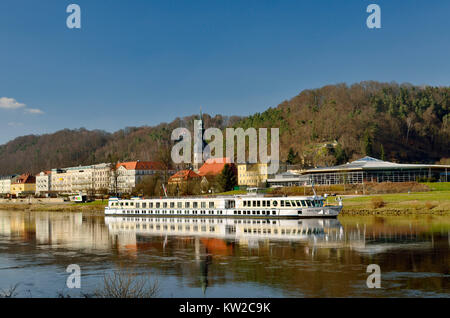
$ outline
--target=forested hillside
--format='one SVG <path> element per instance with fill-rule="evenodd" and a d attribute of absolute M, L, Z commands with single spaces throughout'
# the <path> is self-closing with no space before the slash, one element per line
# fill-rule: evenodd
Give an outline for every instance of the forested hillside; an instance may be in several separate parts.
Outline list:
<path fill-rule="evenodd" d="M 306 90 L 290 100 L 282 102 L 278 107 L 272 108 L 244 119 L 235 125 L 242 127 L 280 127 L 280 137 L 282 158 L 295 162 L 303 162 L 309 165 L 326 165 L 339 164 L 366 155 L 394 161 L 407 162 L 434 162 L 450 157 L 450 87 L 418 87 L 406 84 L 400 85 L 393 83 L 363 82 L 349 86 L 343 84 L 326 86 L 319 89 Z"/>
<path fill-rule="evenodd" d="M 339 164 L 365 155 L 369 155 L 388 160 L 404 162 L 435 162 L 450 157 L 450 87 L 420 87 L 404 84 L 369 82 L 363 82 L 349 86 L 344 84 L 332 85 L 312 90 L 304 90 L 297 96 L 263 112 L 245 118 L 204 115 L 205 128 L 216 127 L 222 129 L 226 127 L 280 127 L 280 149 L 283 160 L 310 166 Z M 0 175 L 29 171 L 33 173 L 57 167 L 63 167 L 121 160 L 157 160 L 170 146 L 170 135 L 173 129 L 180 127 L 192 128 L 195 115 L 150 127 L 130 127 L 111 133 L 96 130 L 90 131 L 84 129 L 59 131 L 53 134 L 19 137 L 0 147 Z"/>
<path fill-rule="evenodd" d="M 71 130 L 66 129 L 55 133 L 38 136 L 32 135 L 17 138 L 0 147 L 0 175 L 5 175 L 15 173 L 29 172 L 36 173 L 58 167 L 65 167 L 105 162 L 111 162 L 133 160 L 159 160 L 170 152 L 170 137 L 173 129 L 180 127 L 185 127 L 192 131 L 194 119 L 198 118 L 198 114 L 183 118 L 178 118 L 170 123 L 163 123 L 153 127 L 146 126 L 142 127 L 128 127 L 113 133 L 109 133 L 97 130 L 89 131 L 85 129 Z M 217 127 L 221 129 L 234 124 L 242 118 L 235 116 L 229 117 L 218 115 L 214 117 L 204 114 L 203 119 L 206 127 Z"/>

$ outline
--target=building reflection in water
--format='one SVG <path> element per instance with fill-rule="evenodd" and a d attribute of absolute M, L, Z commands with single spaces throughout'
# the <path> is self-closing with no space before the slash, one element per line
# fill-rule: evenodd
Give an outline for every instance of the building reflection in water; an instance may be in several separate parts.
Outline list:
<path fill-rule="evenodd" d="M 237 219 L 215 218 L 176 218 L 146 217 L 123 217 L 109 216 L 104 218 L 108 229 L 117 245 L 127 249 L 137 250 L 141 247 L 149 247 L 150 237 L 161 238 L 163 250 L 167 243 L 167 237 L 174 239 L 188 242 L 193 240 L 195 260 L 203 293 L 206 293 L 209 281 L 208 276 L 209 268 L 213 261 L 213 257 L 224 256 L 232 256 L 237 246 L 249 249 L 268 249 L 271 242 L 303 242 L 311 247 L 311 255 L 314 255 L 314 250 L 318 247 L 342 247 L 344 240 L 344 234 L 342 224 L 336 219 L 290 219 L 286 220 L 274 219 Z"/>
<path fill-rule="evenodd" d="M 28 253 L 40 254 L 44 250 L 69 249 L 77 254 L 68 260 L 62 259 L 65 253 L 53 253 L 55 263 L 82 262 L 86 267 L 93 263 L 101 270 L 111 269 L 122 262 L 153 270 L 162 275 L 181 278 L 183 286 L 200 287 L 206 295 L 212 287 L 225 286 L 229 283 L 254 283 L 283 289 L 287 294 L 317 296 L 342 296 L 353 295 L 354 286 L 364 283 L 366 277 L 365 266 L 372 263 L 378 263 L 385 272 L 412 273 L 437 273 L 448 275 L 448 259 L 450 259 L 449 218 L 427 217 L 419 218 L 343 217 L 339 219 L 300 219 L 296 220 L 264 219 L 133 217 L 113 216 L 109 217 L 84 215 L 80 213 L 12 212 L 0 211 L 0 239 L 11 244 L 3 245 L 0 253 L 24 253 L 25 246 L 29 246 Z M 394 282 L 404 287 L 408 285 L 423 290 L 450 289 L 444 277 L 438 276 L 425 281 L 414 276 Z M 10 243 L 26 241 L 27 245 Z"/>

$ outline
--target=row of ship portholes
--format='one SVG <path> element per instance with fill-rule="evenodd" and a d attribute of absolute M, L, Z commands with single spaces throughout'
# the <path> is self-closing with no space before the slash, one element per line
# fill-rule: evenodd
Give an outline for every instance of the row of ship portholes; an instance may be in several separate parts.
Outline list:
<path fill-rule="evenodd" d="M 223 211 L 209 211 L 201 210 L 199 211 L 195 210 L 191 211 L 171 210 L 154 211 L 148 210 L 150 211 L 142 210 L 126 210 L 122 212 L 125 214 L 153 214 L 160 215 L 158 214 L 185 215 L 223 215 Z M 262 211 L 246 211 L 236 210 L 232 212 L 235 215 L 261 215 L 265 216 L 276 215 L 276 211 L 260 210 Z"/>
<path fill-rule="evenodd" d="M 125 214 L 154 214 L 158 215 L 162 214 L 181 215 L 223 215 L 223 211 L 209 211 L 201 210 L 199 211 L 195 210 L 191 211 L 171 210 L 154 211 L 150 210 L 146 211 L 147 210 L 126 210 L 122 212 Z M 261 215 L 265 216 L 276 215 L 276 211 L 260 210 L 262 211 L 246 211 L 236 210 L 232 212 L 235 215 Z"/>
<path fill-rule="evenodd" d="M 125 214 L 153 214 L 158 215 L 162 214 L 181 215 L 223 215 L 223 211 L 212 211 L 198 210 L 200 211 L 194 210 L 193 211 L 169 210 L 156 211 L 148 210 L 149 211 L 143 210 L 126 210 L 122 212 Z"/>
<path fill-rule="evenodd" d="M 237 210 L 239 211 L 234 211 L 234 215 L 268 215 L 266 216 L 271 215 L 271 211 L 264 211 L 266 210 L 258 211 L 245 211 Z M 272 211 L 272 215 L 276 215 L 276 211 Z"/>

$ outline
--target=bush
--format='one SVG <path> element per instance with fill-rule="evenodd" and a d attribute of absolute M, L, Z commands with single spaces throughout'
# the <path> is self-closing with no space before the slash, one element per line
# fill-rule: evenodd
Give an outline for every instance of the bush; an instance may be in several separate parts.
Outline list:
<path fill-rule="evenodd" d="M 380 208 L 385 206 L 385 204 L 384 200 L 380 197 L 373 197 L 371 200 L 371 204 L 374 209 Z"/>
<path fill-rule="evenodd" d="M 380 183 L 366 183 L 366 189 L 367 193 L 373 194 L 396 193 L 421 192 L 425 192 L 430 191 L 430 188 L 426 185 L 415 182 L 384 182 Z"/>
<path fill-rule="evenodd" d="M 431 202 L 427 201 L 425 204 L 425 207 L 429 210 L 430 210 L 436 207 L 437 205 Z"/>
<path fill-rule="evenodd" d="M 93 297 L 104 298 L 149 298 L 156 297 L 159 290 L 157 281 L 153 282 L 150 279 L 149 275 L 141 275 L 128 269 L 120 269 L 120 270 L 108 275 L 104 274 L 104 285 L 102 289 L 96 291 L 93 295 Z"/>

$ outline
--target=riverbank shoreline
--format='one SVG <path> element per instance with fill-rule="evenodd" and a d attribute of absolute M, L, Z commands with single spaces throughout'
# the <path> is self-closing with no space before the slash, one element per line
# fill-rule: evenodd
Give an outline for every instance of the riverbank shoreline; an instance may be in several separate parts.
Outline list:
<path fill-rule="evenodd" d="M 104 209 L 107 205 L 107 200 L 103 203 L 90 204 L 60 203 L 2 203 L 0 205 L 0 210 L 9 211 L 13 211 L 48 212 L 82 212 L 103 213 Z"/>

